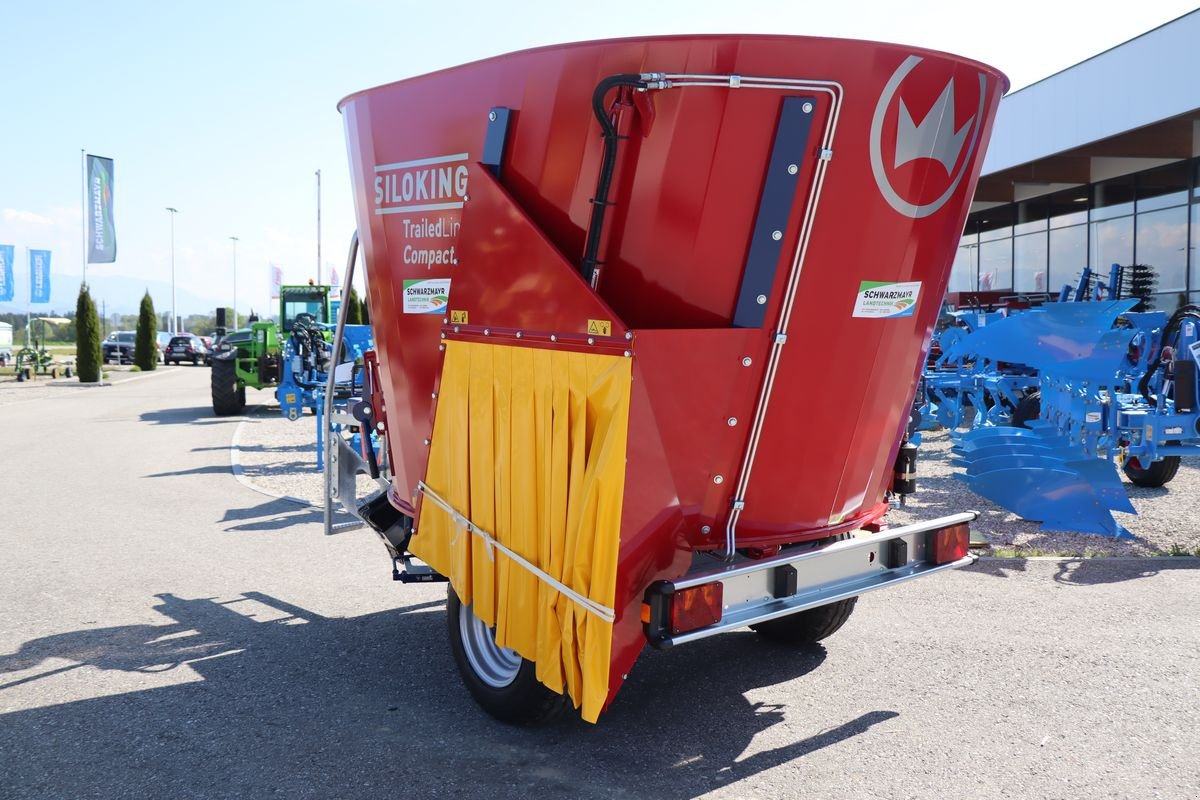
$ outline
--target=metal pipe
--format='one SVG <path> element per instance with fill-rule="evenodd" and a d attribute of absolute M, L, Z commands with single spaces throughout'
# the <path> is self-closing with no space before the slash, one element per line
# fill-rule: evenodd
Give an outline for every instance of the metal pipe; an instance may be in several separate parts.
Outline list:
<path fill-rule="evenodd" d="M 340 362 L 341 351 L 349 304 L 344 302 L 340 307 L 332 348 L 331 361 L 327 379 L 325 397 L 323 398 L 325 434 L 323 467 L 324 471 L 324 508 L 323 513 L 324 533 L 330 536 L 333 532 L 333 500 L 332 496 L 334 449 L 336 445 L 332 432 L 332 420 L 336 367 Z M 351 237 L 341 297 L 347 297 L 352 282 L 358 250 L 359 241 L 357 231 Z M 370 431 L 365 431 L 362 435 L 370 435 Z"/>
<path fill-rule="evenodd" d="M 783 346 L 786 341 L 792 311 L 827 167 L 832 154 L 832 144 L 839 118 L 844 92 L 842 85 L 835 81 L 754 76 L 672 73 L 643 73 L 637 77 L 643 82 L 643 89 L 717 88 L 724 89 L 764 89 L 792 92 L 809 92 L 829 95 L 831 102 L 829 120 L 825 127 L 799 238 L 790 271 L 778 326 L 775 333 L 747 444 L 733 496 L 734 504 L 727 519 L 725 559 L 732 560 L 736 550 L 736 526 L 743 508 L 757 449 Z"/>

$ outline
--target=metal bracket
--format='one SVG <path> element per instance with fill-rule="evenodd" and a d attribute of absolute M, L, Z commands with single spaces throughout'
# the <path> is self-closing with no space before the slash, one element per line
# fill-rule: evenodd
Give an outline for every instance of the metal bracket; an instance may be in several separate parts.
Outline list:
<path fill-rule="evenodd" d="M 488 122 L 481 161 L 495 176 L 499 177 L 512 111 L 503 107 L 497 107 L 490 110 L 488 116 Z"/>
<path fill-rule="evenodd" d="M 797 97 L 783 98 L 747 255 L 732 323 L 733 327 L 760 328 L 765 322 L 768 304 L 758 302 L 759 296 L 770 298 L 785 244 L 784 236 L 796 197 L 796 193 L 801 171 L 798 167 L 805 159 L 817 101 L 815 97 Z M 735 87 L 741 83 L 740 76 L 730 76 L 730 86 Z"/>

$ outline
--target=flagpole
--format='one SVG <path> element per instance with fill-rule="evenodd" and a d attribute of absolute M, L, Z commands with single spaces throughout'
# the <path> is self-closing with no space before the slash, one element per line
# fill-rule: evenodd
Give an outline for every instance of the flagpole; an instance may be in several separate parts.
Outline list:
<path fill-rule="evenodd" d="M 316 169 L 317 198 L 317 284 L 322 286 L 321 253 L 321 171 Z"/>
<path fill-rule="evenodd" d="M 86 150 L 81 148 L 81 181 L 82 195 L 81 204 L 82 214 L 81 221 L 82 243 L 83 247 L 81 252 L 82 264 L 82 283 L 86 286 L 87 252 L 88 247 L 87 224 L 87 186 L 86 163 Z"/>

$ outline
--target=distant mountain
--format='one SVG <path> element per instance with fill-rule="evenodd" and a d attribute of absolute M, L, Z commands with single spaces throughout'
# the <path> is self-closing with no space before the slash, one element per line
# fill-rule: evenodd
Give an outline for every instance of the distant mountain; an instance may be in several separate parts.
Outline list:
<path fill-rule="evenodd" d="M 149 290 L 157 312 L 161 313 L 170 311 L 171 301 L 170 283 L 166 281 L 147 280 L 123 276 L 93 275 L 89 281 L 98 309 L 103 313 L 136 314 L 144 291 Z M 51 303 L 28 306 L 18 297 L 18 302 L 0 302 L 0 313 L 24 313 L 30 307 L 34 315 L 55 312 L 61 313 L 74 310 L 79 292 L 79 278 L 56 276 L 52 280 Z M 176 293 L 176 312 L 185 317 L 190 314 L 210 312 L 219 304 L 219 300 L 203 297 L 177 286 Z"/>

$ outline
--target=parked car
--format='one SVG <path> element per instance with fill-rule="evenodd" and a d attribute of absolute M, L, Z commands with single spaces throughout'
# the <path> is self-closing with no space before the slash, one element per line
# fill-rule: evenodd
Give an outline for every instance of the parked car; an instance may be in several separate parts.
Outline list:
<path fill-rule="evenodd" d="M 169 364 L 173 363 L 177 364 L 183 361 L 190 361 L 194 366 L 203 362 L 207 364 L 207 355 L 208 351 L 200 337 L 189 334 L 179 334 L 170 339 L 168 345 L 164 351 L 165 363 Z"/>
<path fill-rule="evenodd" d="M 166 348 L 174 334 L 167 332 L 156 332 L 156 347 L 158 355 L 158 360 L 162 363 L 167 363 L 165 356 Z"/>
<path fill-rule="evenodd" d="M 198 336 L 205 348 L 204 364 L 207 366 L 211 366 L 211 362 L 214 351 L 214 338 L 207 336 Z"/>
<path fill-rule="evenodd" d="M 117 331 L 110 334 L 102 344 L 102 352 L 103 362 L 107 364 L 113 361 L 119 364 L 133 363 L 136 337 L 136 331 Z"/>

